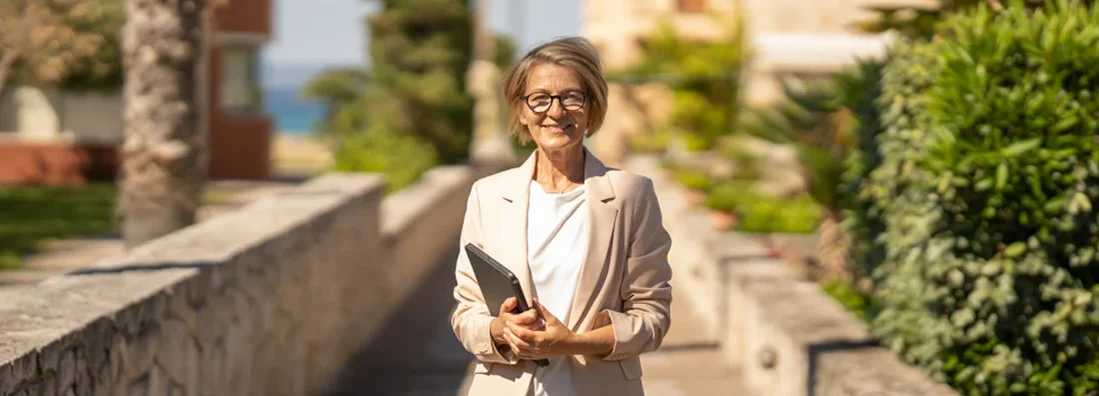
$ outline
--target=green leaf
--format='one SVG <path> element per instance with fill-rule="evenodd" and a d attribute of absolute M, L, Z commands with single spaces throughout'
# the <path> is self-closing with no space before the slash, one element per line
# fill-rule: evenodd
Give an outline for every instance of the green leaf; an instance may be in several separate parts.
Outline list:
<path fill-rule="evenodd" d="M 987 190 L 992 186 L 994 181 L 990 178 L 986 178 L 979 181 L 975 184 L 975 189 L 978 191 L 982 191 Z"/>
<path fill-rule="evenodd" d="M 1061 132 L 1071 128 L 1079 122 L 1079 118 L 1074 115 L 1061 120 L 1051 128 L 1053 132 Z"/>
<path fill-rule="evenodd" d="M 1014 258 L 1019 256 L 1026 252 L 1027 248 L 1026 244 L 1023 242 L 1015 242 L 1008 246 L 1004 251 L 1005 256 L 1009 258 Z"/>
<path fill-rule="evenodd" d="M 1001 150 L 1002 154 L 1008 157 L 1016 157 L 1040 146 L 1042 139 L 1040 138 L 1034 138 L 1014 143 Z"/>
<path fill-rule="evenodd" d="M 1085 212 L 1089 212 L 1093 209 L 1089 198 L 1084 194 L 1078 191 L 1073 197 L 1073 201 L 1078 205 L 1079 209 Z"/>
<path fill-rule="evenodd" d="M 1008 168 L 1006 163 L 1002 162 L 997 166 L 996 175 L 996 179 L 995 186 L 997 190 L 1002 190 L 1007 181 L 1008 177 Z"/>
<path fill-rule="evenodd" d="M 1043 208 L 1047 213 L 1055 213 L 1063 211 L 1067 207 L 1068 203 L 1068 199 L 1062 196 L 1063 197 L 1057 197 L 1046 202 Z"/>

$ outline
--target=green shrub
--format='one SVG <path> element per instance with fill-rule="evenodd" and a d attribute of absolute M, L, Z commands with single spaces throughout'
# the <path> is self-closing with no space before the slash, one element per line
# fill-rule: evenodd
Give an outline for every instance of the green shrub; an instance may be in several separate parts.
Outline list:
<path fill-rule="evenodd" d="M 665 153 L 672 135 L 667 129 L 659 129 L 652 131 L 646 131 L 629 137 L 628 143 L 631 151 L 639 153 Z"/>
<path fill-rule="evenodd" d="M 848 282 L 836 279 L 826 279 L 820 282 L 822 288 L 824 292 L 832 297 L 851 313 L 866 322 L 872 322 L 877 312 L 880 308 L 873 296 L 854 287 Z"/>
<path fill-rule="evenodd" d="M 737 231 L 760 233 L 812 233 L 821 221 L 822 209 L 809 195 L 801 195 L 794 197 L 774 197 L 757 192 L 753 182 L 741 181 L 727 181 L 716 185 L 708 192 L 704 206 L 715 210 L 736 213 L 738 217 Z"/>
<path fill-rule="evenodd" d="M 752 182 L 737 182 L 727 181 L 714 186 L 708 193 L 704 205 L 709 208 L 720 211 L 729 212 L 735 212 L 743 207 L 743 202 L 751 195 L 752 187 Z"/>
<path fill-rule="evenodd" d="M 708 191 L 711 187 L 712 181 L 710 175 L 703 171 L 685 168 L 675 170 L 674 175 L 675 178 L 680 184 L 689 189 L 700 191 Z"/>
<path fill-rule="evenodd" d="M 763 176 L 761 168 L 761 159 L 759 154 L 753 153 L 746 149 L 741 144 L 737 144 L 734 140 L 729 140 L 719 147 L 720 154 L 734 165 L 733 170 L 732 179 L 745 181 L 750 180 L 760 180 Z"/>
<path fill-rule="evenodd" d="M 746 201 L 738 213 L 740 214 L 737 229 L 744 232 L 763 233 L 791 233 L 806 234 L 814 232 L 819 225 L 822 218 L 821 206 L 808 195 L 802 195 L 788 198 L 757 195 Z"/>
<path fill-rule="evenodd" d="M 439 163 L 431 147 L 423 143 L 415 137 L 388 130 L 376 125 L 370 129 L 356 134 L 342 137 L 334 151 L 334 170 L 346 172 L 373 172 L 385 175 L 387 182 L 387 192 L 396 191 L 414 182 L 425 172 Z"/>
<path fill-rule="evenodd" d="M 984 7 L 948 18 L 932 43 L 903 44 L 892 49 L 882 77 L 880 112 L 882 128 L 860 128 L 860 146 L 847 177 L 853 187 L 851 231 L 862 239 L 853 253 L 872 276 L 882 309 L 871 327 L 884 343 L 965 394 L 1004 395 L 1084 395 L 1099 387 L 1099 260 L 1094 253 L 1099 237 L 1099 220 L 1091 204 L 1099 199 L 1099 100 L 1099 8 L 1063 0 L 1032 11 L 1015 2 L 997 14 Z"/>
<path fill-rule="evenodd" d="M 0 186 L 0 270 L 20 268 L 22 264 L 21 256 L 35 251 L 41 242 L 59 239 L 114 232 L 117 228 L 117 220 L 113 214 L 116 206 L 117 190 L 112 183 L 95 183 L 80 187 Z"/>

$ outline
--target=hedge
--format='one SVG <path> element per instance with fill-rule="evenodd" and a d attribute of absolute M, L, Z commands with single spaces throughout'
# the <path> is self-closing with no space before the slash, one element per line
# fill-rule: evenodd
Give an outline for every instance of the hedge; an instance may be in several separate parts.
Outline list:
<path fill-rule="evenodd" d="M 851 159 L 847 179 L 849 230 L 859 238 L 851 253 L 875 284 L 874 294 L 882 309 L 872 323 L 873 332 L 906 360 L 926 368 L 935 378 L 950 384 L 964 394 L 1001 395 L 1085 395 L 1099 387 L 1099 256 L 1094 249 L 1099 241 L 1099 220 L 1092 204 L 1099 199 L 1099 66 L 1099 7 L 1065 0 L 1032 10 L 1015 3 L 996 13 L 983 6 L 948 18 L 931 42 L 903 42 L 891 48 L 882 72 L 879 101 L 855 105 L 874 114 L 860 116 L 860 147 Z"/>

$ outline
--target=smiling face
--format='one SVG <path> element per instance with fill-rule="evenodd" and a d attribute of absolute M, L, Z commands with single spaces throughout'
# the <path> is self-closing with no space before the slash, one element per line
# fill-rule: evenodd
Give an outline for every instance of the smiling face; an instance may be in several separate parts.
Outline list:
<path fill-rule="evenodd" d="M 581 143 L 588 126 L 587 113 L 590 109 L 580 77 L 577 73 L 567 67 L 552 63 L 541 62 L 531 68 L 524 93 L 527 97 L 520 105 L 520 121 L 528 130 L 536 145 L 544 151 L 555 151 L 567 149 Z M 548 108 L 543 104 L 548 99 Z M 535 105 L 532 110 L 530 103 Z"/>

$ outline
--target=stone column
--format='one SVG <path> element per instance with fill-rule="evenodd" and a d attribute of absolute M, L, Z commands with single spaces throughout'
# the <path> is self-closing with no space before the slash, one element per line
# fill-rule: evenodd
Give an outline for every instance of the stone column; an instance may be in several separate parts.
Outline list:
<path fill-rule="evenodd" d="M 504 116 L 501 111 L 504 107 L 504 101 L 500 84 L 502 73 L 493 62 L 483 59 L 477 59 L 472 62 L 467 76 L 467 90 L 474 99 L 474 130 L 471 148 L 471 161 L 478 166 L 497 167 L 505 167 L 516 163 L 517 159 L 510 143 L 510 138 L 505 130 Z"/>

